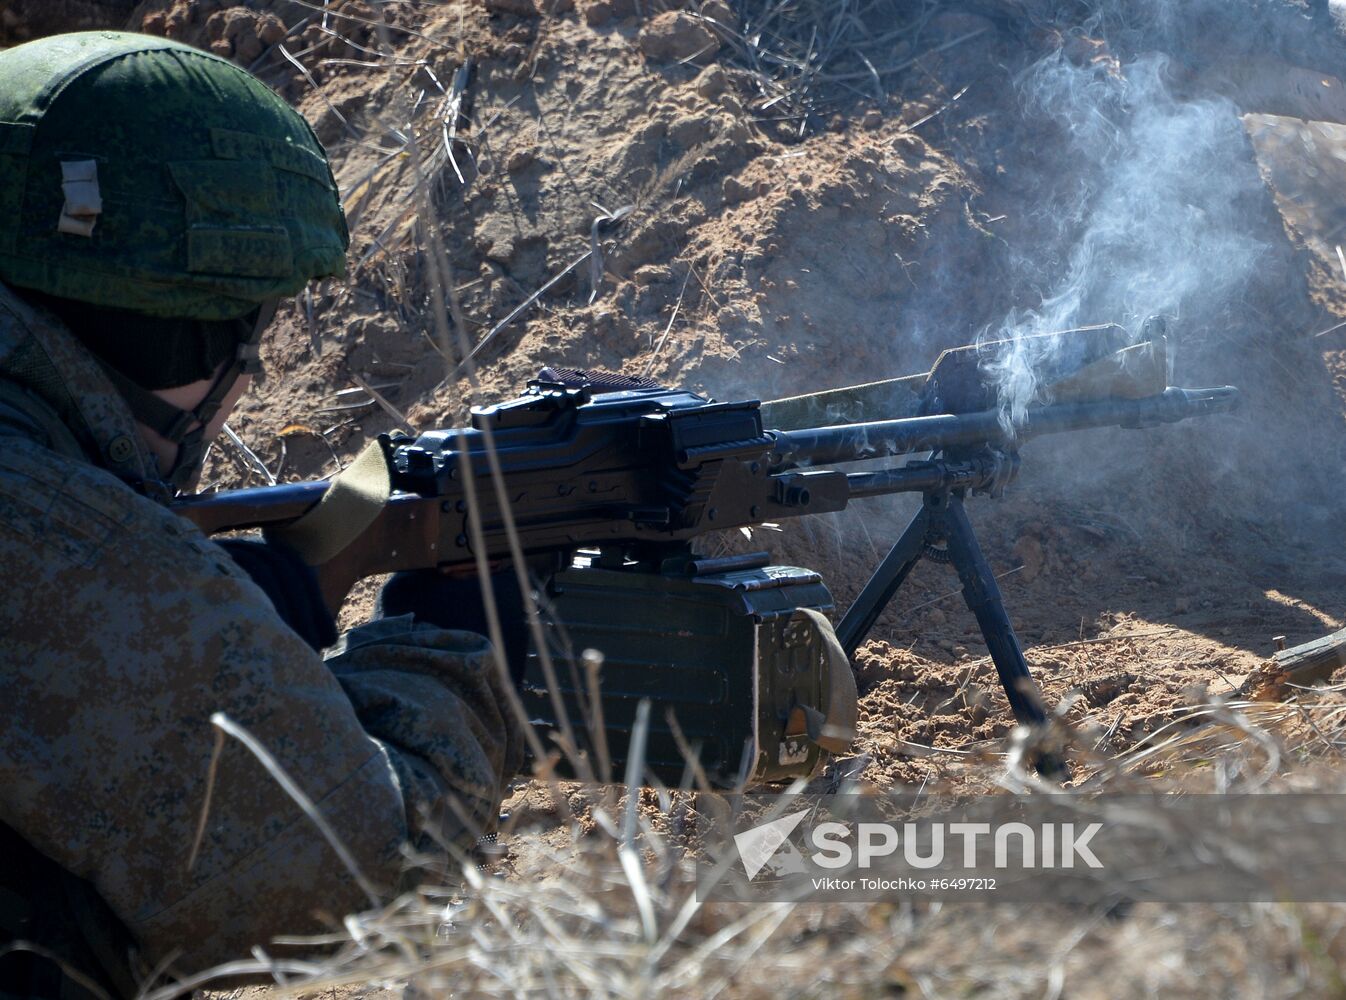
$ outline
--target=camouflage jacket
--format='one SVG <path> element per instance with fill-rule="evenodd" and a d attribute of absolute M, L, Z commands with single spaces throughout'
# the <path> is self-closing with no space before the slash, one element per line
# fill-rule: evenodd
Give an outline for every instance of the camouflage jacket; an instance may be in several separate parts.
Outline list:
<path fill-rule="evenodd" d="M 198 530 L 128 485 L 155 471 L 129 412 L 92 358 L 65 329 L 0 286 L 0 701 L 8 707 L 0 736 L 0 819 L 64 868 L 89 881 L 134 935 L 149 963 L 177 953 L 177 967 L 189 971 L 239 956 L 276 935 L 322 930 L 369 901 L 312 823 L 242 745 L 226 740 L 216 769 L 206 825 L 194 865 L 189 866 L 217 735 L 209 716 L 221 711 L 248 730 L 275 756 L 331 824 L 370 882 L 391 894 L 404 878 L 404 847 L 426 848 L 439 838 L 465 843 L 495 820 L 506 779 L 521 766 L 521 743 L 508 715 L 485 639 L 413 623 L 409 616 L 372 622 L 345 634 L 325 662 L 280 621 L 265 594 Z M 88 462 L 69 457 L 73 442 L 86 454 Z"/>

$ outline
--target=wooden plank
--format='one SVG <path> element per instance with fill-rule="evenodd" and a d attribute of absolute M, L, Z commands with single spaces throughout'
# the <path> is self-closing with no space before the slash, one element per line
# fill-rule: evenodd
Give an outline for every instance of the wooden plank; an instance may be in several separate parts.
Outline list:
<path fill-rule="evenodd" d="M 1274 654 L 1275 668 L 1283 675 L 1285 680 L 1297 684 L 1311 684 L 1328 678 L 1339 667 L 1346 665 L 1346 627 L 1333 633 Z"/>
<path fill-rule="evenodd" d="M 1280 700 L 1295 693 L 1295 688 L 1310 687 L 1328 680 L 1336 669 L 1346 665 L 1346 627 L 1335 632 L 1285 650 L 1278 651 L 1262 668 L 1249 674 L 1240 687 L 1241 693 L 1256 700 Z"/>

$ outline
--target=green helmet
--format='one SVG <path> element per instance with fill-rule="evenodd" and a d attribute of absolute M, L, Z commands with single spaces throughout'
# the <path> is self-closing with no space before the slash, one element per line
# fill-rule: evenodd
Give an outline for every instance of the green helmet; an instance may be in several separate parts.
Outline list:
<path fill-rule="evenodd" d="M 343 273 L 348 234 L 334 179 L 322 148 L 305 120 L 269 88 L 227 60 L 166 39 L 119 32 L 84 32 L 46 38 L 0 52 L 0 281 L 55 297 L 154 316 L 223 321 L 246 316 L 268 301 L 298 292 L 310 279 Z"/>

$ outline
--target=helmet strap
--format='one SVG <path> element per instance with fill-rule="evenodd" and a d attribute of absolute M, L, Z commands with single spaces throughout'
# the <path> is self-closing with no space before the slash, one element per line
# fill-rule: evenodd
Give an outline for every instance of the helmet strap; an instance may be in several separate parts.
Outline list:
<path fill-rule="evenodd" d="M 261 372 L 259 348 L 262 333 L 274 317 L 278 302 L 273 300 L 263 304 L 255 319 L 238 319 L 241 335 L 234 359 L 222 367 L 203 399 L 191 411 L 179 408 L 132 381 L 103 361 L 104 370 L 126 401 L 136 419 L 167 441 L 178 446 L 175 460 L 167 472 L 162 474 L 163 481 L 176 491 L 182 490 L 199 468 L 206 444 L 204 437 L 207 426 L 217 414 L 223 402 L 240 377 Z"/>

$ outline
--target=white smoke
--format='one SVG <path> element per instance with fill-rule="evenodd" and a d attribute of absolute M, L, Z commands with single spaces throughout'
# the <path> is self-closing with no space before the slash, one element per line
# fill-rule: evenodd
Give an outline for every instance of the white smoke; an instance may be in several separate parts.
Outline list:
<path fill-rule="evenodd" d="M 1124 326 L 1136 340 L 1146 317 L 1157 314 L 1172 318 L 1176 329 L 1211 328 L 1230 313 L 1267 248 L 1246 229 L 1246 205 L 1263 190 L 1236 107 L 1224 99 L 1185 100 L 1175 96 L 1167 81 L 1169 62 L 1162 54 L 1145 54 L 1124 65 L 1107 59 L 1078 66 L 1058 51 L 1032 66 L 1019 81 L 1025 115 L 1065 135 L 1065 155 L 1057 161 L 1072 180 L 1057 186 L 1057 197 L 1035 209 L 1050 214 L 1061 244 L 1072 247 L 1053 272 L 1036 261 L 1021 261 L 1020 273 L 1037 275 L 1042 282 L 1036 307 L 1012 311 L 999 326 L 984 332 L 981 342 L 1009 341 L 987 352 L 982 369 L 994 380 L 1006 425 L 1022 421 L 1026 407 L 1043 396 L 1038 376 L 1062 345 L 1061 338 L 1029 338 L 1087 324 L 1109 322 Z"/>

